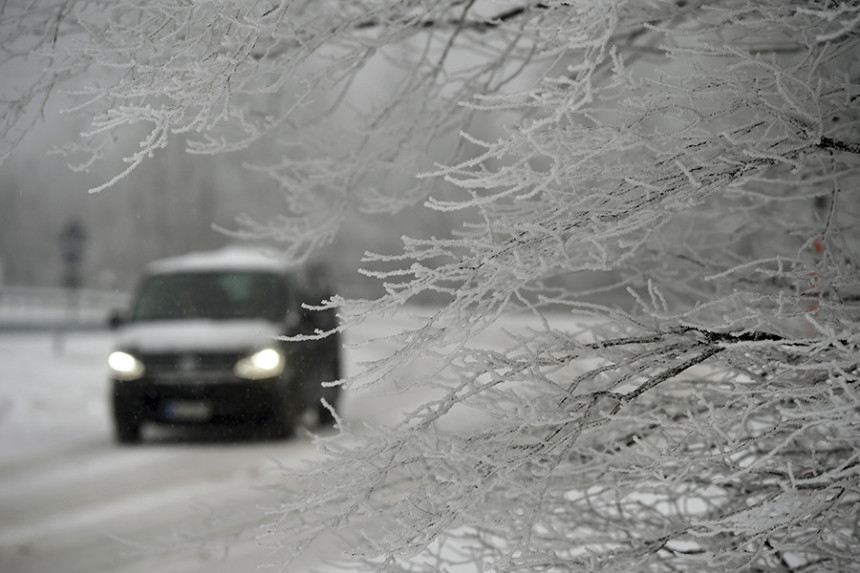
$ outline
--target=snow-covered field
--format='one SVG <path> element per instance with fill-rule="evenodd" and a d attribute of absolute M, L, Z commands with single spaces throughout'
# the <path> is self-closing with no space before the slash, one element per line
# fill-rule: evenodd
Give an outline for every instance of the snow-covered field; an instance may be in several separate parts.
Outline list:
<path fill-rule="evenodd" d="M 252 571 L 275 560 L 255 537 L 257 530 L 238 527 L 259 517 L 258 506 L 265 505 L 272 494 L 263 488 L 269 483 L 284 483 L 282 465 L 295 467 L 316 454 L 310 439 L 302 434 L 285 441 L 266 441 L 250 435 L 215 436 L 194 432 L 179 433 L 153 432 L 142 447 L 120 448 L 113 443 L 106 402 L 107 389 L 105 359 L 111 344 L 111 333 L 101 331 L 70 333 L 60 338 L 48 332 L 0 333 L 0 569 L 3 573 L 190 572 L 221 572 Z M 344 395 L 341 410 L 347 422 L 391 423 L 428 395 L 373 392 Z M 359 362 L 377 357 L 386 352 L 385 341 L 346 350 L 347 374 L 354 373 Z M 382 324 L 367 324 L 347 336 L 347 342 L 385 335 L 406 323 L 389 320 Z M 319 565 L 312 552 L 302 563 L 307 568 Z M 239 535 L 225 544 L 224 536 Z"/>

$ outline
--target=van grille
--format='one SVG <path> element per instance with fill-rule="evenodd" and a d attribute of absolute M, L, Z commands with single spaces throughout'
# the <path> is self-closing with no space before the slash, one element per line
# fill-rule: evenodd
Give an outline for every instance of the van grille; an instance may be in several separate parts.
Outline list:
<path fill-rule="evenodd" d="M 207 353 L 186 352 L 182 353 L 169 353 L 145 354 L 140 357 L 148 372 L 153 375 L 173 375 L 227 372 L 232 372 L 234 365 L 244 354 L 234 352 L 226 353 Z"/>

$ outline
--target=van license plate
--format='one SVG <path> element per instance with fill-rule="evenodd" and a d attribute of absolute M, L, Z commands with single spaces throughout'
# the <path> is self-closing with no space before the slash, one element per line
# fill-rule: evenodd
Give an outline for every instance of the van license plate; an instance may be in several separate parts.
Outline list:
<path fill-rule="evenodd" d="M 178 420 L 201 421 L 208 420 L 212 414 L 212 408 L 210 404 L 205 402 L 187 401 L 170 401 L 165 404 L 164 411 L 166 418 Z"/>

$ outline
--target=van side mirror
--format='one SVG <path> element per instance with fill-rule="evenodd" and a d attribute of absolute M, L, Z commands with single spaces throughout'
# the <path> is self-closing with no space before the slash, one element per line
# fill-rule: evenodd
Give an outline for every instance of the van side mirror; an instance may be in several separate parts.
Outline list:
<path fill-rule="evenodd" d="M 108 321 L 108 326 L 111 330 L 115 330 L 119 328 L 127 322 L 126 316 L 122 311 L 118 310 L 114 310 L 109 314 Z"/>
<path fill-rule="evenodd" d="M 316 310 L 303 309 L 303 320 L 314 327 L 314 328 L 326 331 L 336 328 L 338 323 L 336 311 L 334 309 Z"/>

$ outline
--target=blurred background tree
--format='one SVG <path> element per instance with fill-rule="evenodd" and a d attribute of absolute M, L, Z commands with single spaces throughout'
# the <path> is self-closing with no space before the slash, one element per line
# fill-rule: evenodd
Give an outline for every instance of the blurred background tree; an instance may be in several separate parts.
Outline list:
<path fill-rule="evenodd" d="M 858 243 L 858 55 L 860 3 L 825 0 L 695 0 L 495 2 L 488 0 L 209 2 L 76 1 L 5 4 L 1 20 L 7 69 L 36 54 L 48 63 L 20 93 L 4 98 L 4 142 L 14 145 L 40 98 L 64 85 L 91 127 L 61 150 L 77 165 L 118 164 L 108 149 L 123 149 L 125 163 L 93 186 L 97 192 L 121 185 L 172 145 L 222 161 L 268 177 L 282 209 L 275 217 L 241 216 L 230 230 L 243 239 L 276 242 L 295 261 L 334 245 L 357 217 L 385 217 L 374 233 L 394 235 L 398 249 L 364 256 L 364 272 L 385 287 L 367 299 L 334 299 L 347 325 L 429 298 L 440 304 L 400 338 L 398 352 L 366 368 L 361 381 L 394 380 L 402 387 L 431 384 L 442 393 L 395 428 L 380 427 L 319 442 L 332 457 L 308 470 L 308 489 L 284 494 L 271 535 L 293 554 L 322 531 L 352 531 L 352 556 L 380 570 L 441 570 L 455 566 L 494 571 L 652 571 L 851 570 L 860 551 L 858 540 L 858 403 Z M 490 351 L 477 341 L 501 314 L 515 311 L 536 317 L 532 329 L 511 333 L 508 349 Z M 480 424 L 454 428 L 447 420 L 464 408 L 483 412 Z M 410 363 L 431 356 L 436 367 L 422 376 L 404 377 Z M 257 191 L 239 181 L 227 193 L 242 201 Z M 557 316 L 577 316 L 581 329 L 558 325 Z"/>

